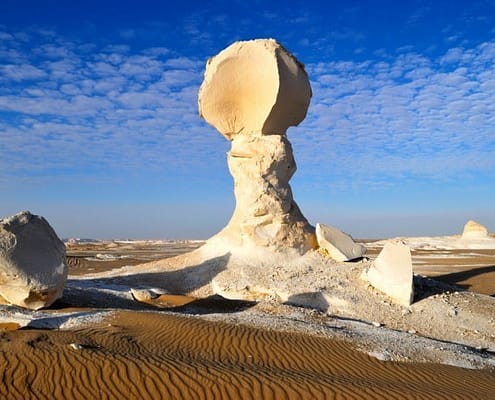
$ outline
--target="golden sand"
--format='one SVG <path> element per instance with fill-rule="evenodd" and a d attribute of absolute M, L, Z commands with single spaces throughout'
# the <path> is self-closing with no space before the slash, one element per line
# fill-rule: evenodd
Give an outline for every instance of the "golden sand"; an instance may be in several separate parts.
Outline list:
<path fill-rule="evenodd" d="M 112 320 L 94 328 L 69 331 L 20 330 L 0 333 L 0 362 L 2 366 L 0 397 L 7 399 L 55 398 L 60 399 L 146 399 L 169 398 L 200 399 L 324 399 L 340 398 L 351 399 L 406 399 L 417 398 L 440 399 L 492 399 L 495 392 L 494 372 L 467 370 L 454 367 L 429 364 L 395 363 L 376 360 L 342 342 L 298 334 L 284 333 L 161 313 L 124 311 L 117 314 Z"/>

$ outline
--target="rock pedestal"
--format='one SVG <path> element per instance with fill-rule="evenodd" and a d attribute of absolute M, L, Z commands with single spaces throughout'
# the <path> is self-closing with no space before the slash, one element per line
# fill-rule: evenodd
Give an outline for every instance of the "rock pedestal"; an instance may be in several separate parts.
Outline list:
<path fill-rule="evenodd" d="M 236 42 L 207 62 L 204 81 L 200 89 L 198 102 L 201 116 L 231 142 L 231 149 L 228 155 L 228 167 L 234 179 L 236 207 L 230 222 L 214 239 L 229 242 L 234 246 L 255 246 L 277 251 L 289 248 L 294 249 L 301 254 L 316 247 L 314 229 L 306 220 L 293 199 L 289 181 L 296 169 L 291 146 L 286 136 L 287 127 L 299 124 L 305 117 L 311 95 L 309 80 L 303 66 L 273 39 L 261 40 Z"/>
<path fill-rule="evenodd" d="M 65 246 L 45 219 L 25 211 L 17 214 L 12 217 L 0 220 L 0 296 L 9 303 L 34 310 L 49 306 L 57 299 L 61 297 L 68 272 L 66 261 Z"/>

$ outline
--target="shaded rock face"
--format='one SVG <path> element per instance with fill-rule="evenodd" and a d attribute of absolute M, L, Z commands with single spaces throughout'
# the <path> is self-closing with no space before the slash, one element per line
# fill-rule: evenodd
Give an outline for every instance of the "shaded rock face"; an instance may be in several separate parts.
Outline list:
<path fill-rule="evenodd" d="M 333 259 L 339 262 L 343 262 L 357 259 L 363 257 L 366 251 L 366 247 L 355 242 L 351 236 L 333 227 L 321 224 L 317 224 L 316 229 L 316 235 L 318 244 L 321 249 L 325 250 L 328 255 Z"/>
<path fill-rule="evenodd" d="M 291 145 L 286 136 L 287 127 L 299 124 L 304 118 L 311 98 L 311 90 L 306 72 L 301 64 L 272 38 L 245 42 L 236 42 L 208 61 L 204 80 L 200 89 L 198 103 L 201 116 L 231 142 L 231 149 L 228 155 L 228 167 L 234 179 L 236 207 L 230 222 L 214 239 L 228 242 L 235 246 L 254 246 L 267 248 L 276 251 L 291 248 L 302 254 L 316 247 L 314 229 L 303 216 L 293 198 L 289 182 L 296 169 Z"/>
<path fill-rule="evenodd" d="M 462 239 L 485 239 L 489 237 L 487 228 L 481 224 L 478 223 L 472 220 L 470 220 L 465 224 L 462 235 Z"/>
<path fill-rule="evenodd" d="M 367 272 L 365 277 L 372 286 L 384 293 L 400 304 L 408 306 L 413 302 L 414 295 L 413 276 L 412 259 L 409 247 L 400 242 L 387 242 L 380 253 Z"/>
<path fill-rule="evenodd" d="M 65 246 L 45 219 L 25 211 L 8 218 L 0 220 L 0 295 L 9 303 L 29 309 L 38 309 L 49 306 L 62 295 L 68 272 L 66 261 Z"/>

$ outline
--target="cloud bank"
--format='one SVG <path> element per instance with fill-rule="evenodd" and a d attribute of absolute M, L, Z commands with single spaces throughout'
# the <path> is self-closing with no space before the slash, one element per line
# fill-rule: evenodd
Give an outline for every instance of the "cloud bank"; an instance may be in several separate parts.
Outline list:
<path fill-rule="evenodd" d="M 0 29 L 0 187 L 12 190 L 41 181 L 51 185 L 58 185 L 73 179 L 90 182 L 125 182 L 128 178 L 167 185 L 174 191 L 173 185 L 184 180 L 200 185 L 202 181 L 207 191 L 230 191 L 231 184 L 225 161 L 228 144 L 216 131 L 200 120 L 197 110 L 197 94 L 202 78 L 205 59 L 192 57 L 166 47 L 153 46 L 135 51 L 125 44 L 103 45 L 68 40 L 52 31 L 14 32 Z M 400 189 L 405 184 L 427 183 L 432 186 L 485 183 L 495 175 L 495 74 L 495 41 L 488 41 L 475 46 L 454 46 L 439 56 L 421 54 L 406 46 L 393 54 L 382 53 L 365 61 L 322 60 L 305 65 L 312 83 L 313 97 L 307 118 L 300 127 L 288 130 L 299 167 L 294 182 L 298 190 L 324 194 L 354 190 L 378 190 L 385 187 Z M 120 33 L 123 41 L 136 35 L 131 29 Z"/>

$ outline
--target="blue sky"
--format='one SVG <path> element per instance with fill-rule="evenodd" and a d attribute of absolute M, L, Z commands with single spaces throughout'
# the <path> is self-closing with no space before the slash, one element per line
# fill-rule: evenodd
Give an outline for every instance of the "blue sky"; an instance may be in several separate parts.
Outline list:
<path fill-rule="evenodd" d="M 310 222 L 334 225 L 358 237 L 450 234 L 459 232 L 470 217 L 495 231 L 495 1 L 362 1 L 318 2 L 213 1 L 209 2 L 97 1 L 72 2 L 5 0 L 0 3 L 0 218 L 26 209 L 46 217 L 62 237 L 126 238 L 208 238 L 228 222 L 234 207 L 233 186 L 224 158 L 230 143 L 197 116 L 197 95 L 206 60 L 234 41 L 270 37 L 276 38 L 305 64 L 312 84 L 313 96 L 306 120 L 288 131 L 299 169 L 291 181 L 296 201 Z"/>

